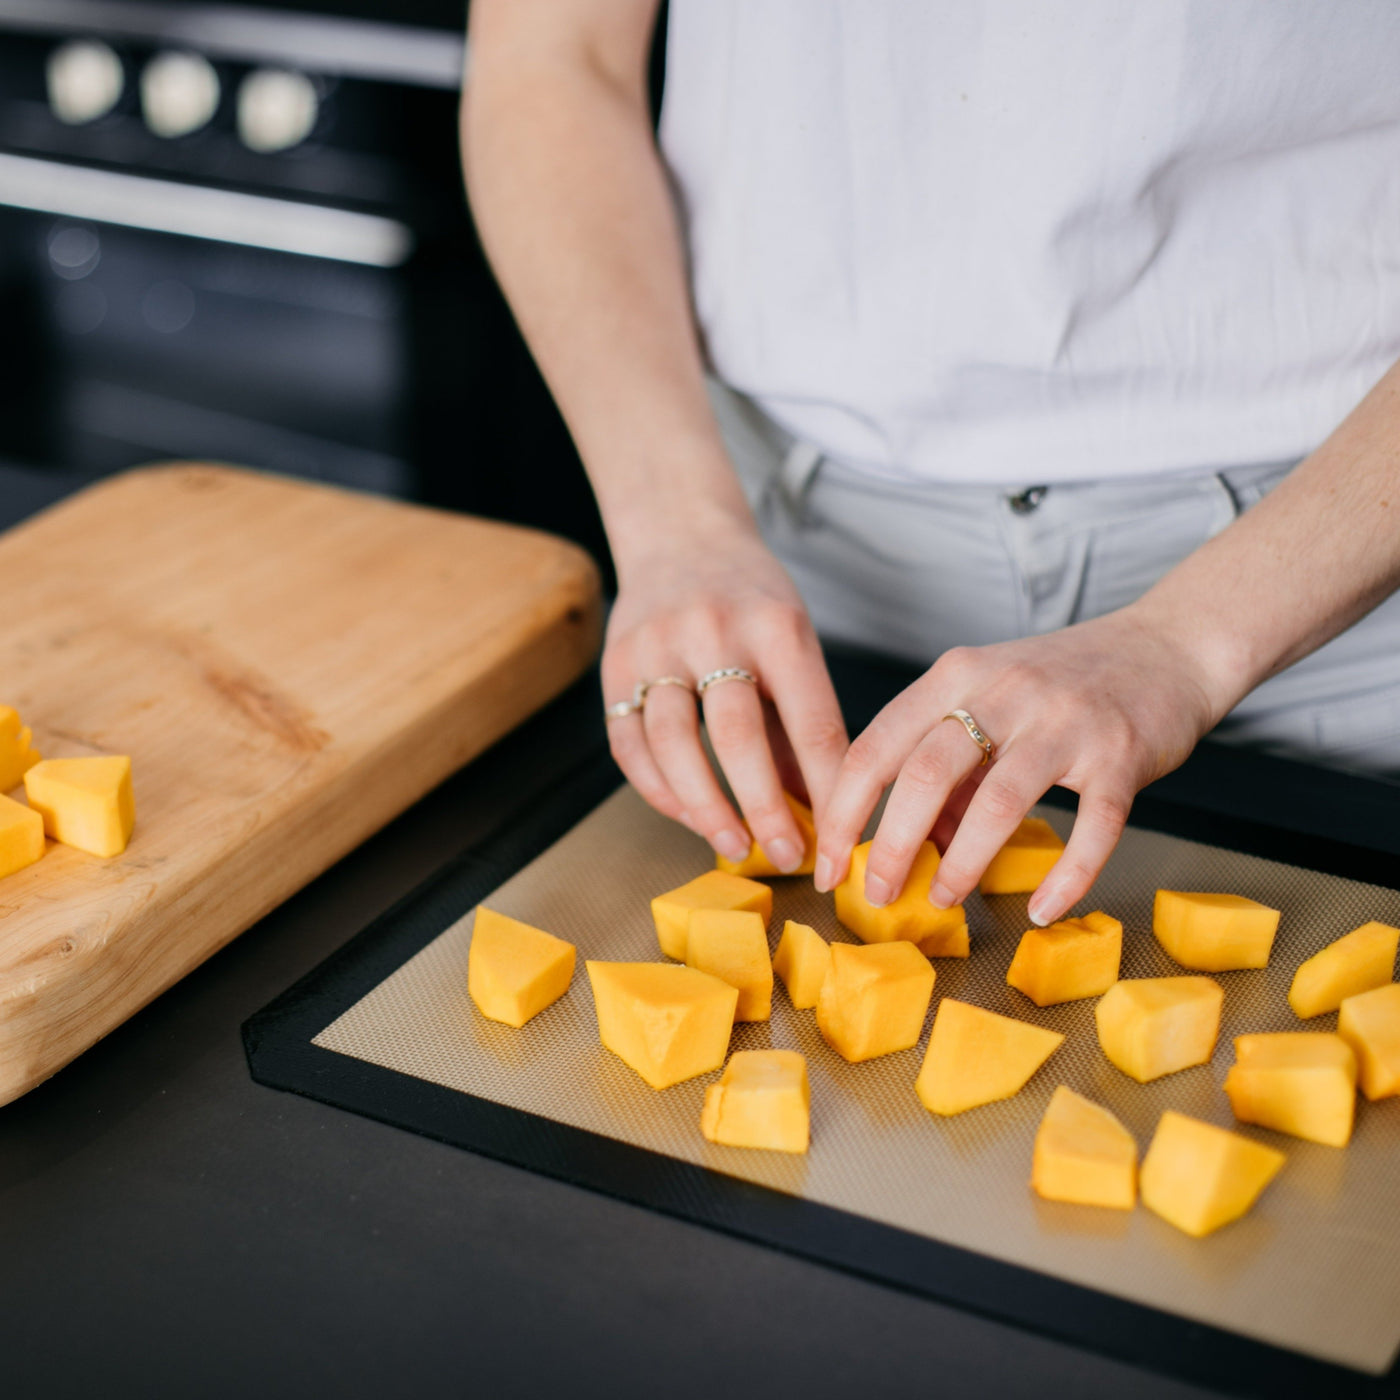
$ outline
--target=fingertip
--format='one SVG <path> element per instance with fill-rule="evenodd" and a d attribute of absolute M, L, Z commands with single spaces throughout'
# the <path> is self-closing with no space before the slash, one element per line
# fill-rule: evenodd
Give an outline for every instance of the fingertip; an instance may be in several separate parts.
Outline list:
<path fill-rule="evenodd" d="M 831 892 L 841 880 L 841 869 L 836 859 L 826 853 L 819 853 L 814 867 L 814 886 L 819 893 Z"/>

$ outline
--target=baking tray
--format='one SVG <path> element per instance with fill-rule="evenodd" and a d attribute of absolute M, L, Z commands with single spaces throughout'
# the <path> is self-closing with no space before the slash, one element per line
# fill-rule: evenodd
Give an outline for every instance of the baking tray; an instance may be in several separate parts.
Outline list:
<path fill-rule="evenodd" d="M 946 1120 L 925 1113 L 912 1091 L 924 1047 L 851 1067 L 821 1042 L 811 1012 L 795 1012 L 779 987 L 771 1023 L 737 1027 L 733 1047 L 785 1046 L 806 1052 L 813 1083 L 813 1149 L 804 1159 L 708 1145 L 697 1129 L 706 1076 L 657 1095 L 599 1045 L 588 982 L 581 967 L 570 994 L 519 1032 L 481 1019 L 464 992 L 472 910 L 479 901 L 572 939 L 585 957 L 656 958 L 648 898 L 709 866 L 703 842 L 650 812 L 606 764 L 591 764 L 567 781 L 550 810 L 505 833 L 407 901 L 249 1024 L 245 1033 L 255 1078 L 629 1199 L 1062 1336 L 1153 1366 L 1249 1393 L 1274 1394 L 1303 1385 L 1369 1394 L 1396 1357 L 1400 1321 L 1400 1101 L 1362 1106 L 1354 1143 L 1345 1152 L 1244 1128 L 1289 1152 L 1289 1166 L 1250 1216 L 1204 1241 L 1191 1240 L 1143 1209 L 1127 1215 L 1038 1201 L 1027 1189 L 1032 1136 L 1051 1090 L 1061 1081 L 1110 1105 L 1145 1146 L 1164 1106 L 1234 1127 L 1220 1084 L 1240 1030 L 1296 1028 L 1284 996 L 1298 961 L 1368 917 L 1400 923 L 1400 894 L 1381 883 L 1394 861 L 1353 852 L 1344 876 L 1269 859 L 1260 850 L 1299 845 L 1241 825 L 1233 849 L 1147 828 L 1154 814 L 1147 803 L 1085 907 L 1103 907 L 1125 920 L 1125 977 L 1177 971 L 1150 936 L 1151 896 L 1157 886 L 1230 890 L 1277 903 L 1286 911 L 1269 969 L 1221 975 L 1228 992 L 1220 1046 L 1212 1064 L 1140 1087 L 1109 1066 L 1096 1045 L 1092 1001 L 1039 1010 L 1004 983 L 1005 969 L 1026 922 L 1024 895 L 969 900 L 973 958 L 938 961 L 937 997 L 950 994 L 1067 1032 L 1067 1042 L 1018 1098 Z M 775 881 L 774 936 L 788 916 L 849 939 L 808 881 Z M 1070 814 L 1048 807 L 1041 812 L 1064 832 Z M 1152 825 L 1173 826 L 1167 810 Z"/>

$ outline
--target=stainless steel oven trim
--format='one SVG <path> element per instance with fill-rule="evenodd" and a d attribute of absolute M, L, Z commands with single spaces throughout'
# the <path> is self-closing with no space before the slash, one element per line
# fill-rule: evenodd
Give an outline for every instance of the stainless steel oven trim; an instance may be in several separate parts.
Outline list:
<path fill-rule="evenodd" d="M 135 39 L 196 50 L 207 56 L 296 67 L 305 71 L 371 79 L 448 90 L 460 87 L 466 45 L 462 35 L 444 31 L 289 11 L 282 12 L 219 4 L 159 3 L 155 0 L 0 0 L 0 28 Z"/>
<path fill-rule="evenodd" d="M 410 256 L 415 241 L 411 229 L 396 220 L 340 208 L 0 153 L 0 206 L 385 268 L 399 266 Z"/>

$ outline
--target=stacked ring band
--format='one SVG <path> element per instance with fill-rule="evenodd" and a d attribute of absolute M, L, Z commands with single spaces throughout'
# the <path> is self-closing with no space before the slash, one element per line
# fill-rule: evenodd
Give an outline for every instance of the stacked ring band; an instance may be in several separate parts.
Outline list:
<path fill-rule="evenodd" d="M 712 686 L 732 681 L 740 681 L 757 687 L 759 683 L 757 676 L 742 667 L 732 666 L 713 670 L 700 679 L 696 687 L 696 693 L 701 696 Z"/>
<path fill-rule="evenodd" d="M 969 736 L 982 750 L 982 758 L 979 766 L 986 766 L 995 756 L 995 745 L 980 727 L 970 713 L 964 709 L 959 708 L 951 711 L 942 718 L 946 720 L 954 720 L 962 724 Z"/>
<path fill-rule="evenodd" d="M 695 688 L 683 676 L 667 675 L 659 678 L 637 681 L 630 699 L 619 701 L 605 707 L 604 711 L 605 719 L 609 721 L 626 717 L 644 710 L 648 692 L 656 687 L 673 686 L 681 688 L 690 693 L 695 693 Z"/>

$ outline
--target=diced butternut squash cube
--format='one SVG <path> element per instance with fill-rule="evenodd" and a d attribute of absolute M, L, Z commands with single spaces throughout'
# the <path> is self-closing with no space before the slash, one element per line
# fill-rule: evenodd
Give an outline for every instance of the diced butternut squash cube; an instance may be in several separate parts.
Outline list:
<path fill-rule="evenodd" d="M 689 967 L 663 963 L 621 963 L 589 960 L 586 964 L 594 995 L 601 1042 L 640 1075 L 652 1087 L 659 1090 L 720 1067 L 726 1058 L 738 996 L 737 990 L 721 979 Z"/>
<path fill-rule="evenodd" d="M 1223 1084 L 1237 1119 L 1326 1145 L 1345 1146 L 1351 1137 L 1356 1100 L 1357 1060 L 1350 1046 L 1338 1035 L 1324 1033 L 1290 1032 L 1241 1035 L 1235 1039 L 1236 1059 Z"/>
<path fill-rule="evenodd" d="M 718 1083 L 707 1086 L 701 1120 L 702 1133 L 708 1141 L 729 1146 L 806 1153 L 810 1135 L 810 1091 L 805 1057 L 800 1053 L 783 1050 L 735 1052 Z"/>
<path fill-rule="evenodd" d="M 42 760 L 23 775 L 28 804 L 41 814 L 46 834 L 58 841 L 100 857 L 111 857 L 121 853 L 128 844 L 135 822 L 130 758 L 125 755 Z"/>
<path fill-rule="evenodd" d="M 1035 890 L 1058 859 L 1065 844 L 1047 821 L 1033 817 L 1026 817 L 988 866 L 978 885 L 983 894 L 1023 893 Z"/>
<path fill-rule="evenodd" d="M 1041 1007 L 1103 994 L 1118 980 L 1122 948 L 1122 923 L 1098 910 L 1082 917 L 1065 919 L 1044 928 L 1033 928 L 1025 932 L 1008 971 L 1006 981 Z"/>
<path fill-rule="evenodd" d="M 1289 991 L 1289 1002 L 1296 1015 L 1305 1019 L 1338 1009 L 1345 999 L 1392 982 L 1400 929 L 1372 920 L 1338 939 L 1299 966 Z"/>
<path fill-rule="evenodd" d="M 1061 1085 L 1056 1089 L 1037 1132 L 1033 1153 L 1031 1187 L 1044 1199 L 1131 1211 L 1136 1201 L 1137 1145 L 1131 1134 L 1109 1110 Z"/>
<path fill-rule="evenodd" d="M 739 993 L 735 1021 L 758 1021 L 770 1019 L 774 977 L 764 920 L 758 913 L 741 910 L 699 909 L 691 912 L 687 943 L 686 965 L 715 976 L 735 987 Z"/>
<path fill-rule="evenodd" d="M 968 927 L 962 905 L 940 911 L 929 902 L 928 895 L 940 861 L 938 850 L 931 842 L 923 843 L 900 895 L 883 908 L 868 903 L 863 890 L 871 842 L 865 842 L 853 850 L 848 876 L 835 890 L 836 914 L 841 923 L 868 944 L 903 940 L 915 944 L 926 957 L 967 957 L 969 952 Z"/>
<path fill-rule="evenodd" d="M 1368 1099 L 1373 1100 L 1400 1094 L 1400 984 L 1393 983 L 1347 998 L 1341 1005 L 1337 1032 L 1352 1048 L 1358 1059 L 1360 1086 Z"/>
<path fill-rule="evenodd" d="M 1186 1233 L 1199 1238 L 1244 1215 L 1287 1160 L 1283 1153 L 1211 1124 L 1169 1110 L 1163 1113 L 1142 1165 L 1139 1185 L 1144 1205 Z"/>
<path fill-rule="evenodd" d="M 818 1028 L 828 1044 L 846 1059 L 854 1063 L 913 1047 L 918 1041 L 934 988 L 935 970 L 911 942 L 898 941 L 861 946 L 838 943 L 830 946 L 831 966 L 820 991 L 816 1016 Z"/>
<path fill-rule="evenodd" d="M 475 916 L 468 958 L 468 991 L 483 1016 L 517 1028 L 564 995 L 570 984 L 575 966 L 575 946 L 546 932 L 481 906 Z"/>
<path fill-rule="evenodd" d="M 920 1100 L 932 1113 L 951 1115 L 1015 1095 L 1064 1040 L 1063 1034 L 1000 1015 L 945 996 L 939 1005 L 926 1054 L 915 1087 Z"/>
<path fill-rule="evenodd" d="M 45 846 L 43 820 L 39 813 L 6 796 L 0 795 L 0 879 L 30 865 L 43 857 Z"/>
<path fill-rule="evenodd" d="M 830 945 L 809 926 L 787 920 L 773 960 L 773 971 L 783 980 L 794 1008 L 805 1009 L 815 1007 L 831 961 Z"/>
<path fill-rule="evenodd" d="M 789 793 L 783 793 L 795 821 L 804 844 L 802 862 L 795 871 L 782 872 L 770 861 L 756 841 L 752 843 L 748 854 L 742 861 L 733 861 L 721 855 L 716 856 L 716 869 L 737 876 L 752 878 L 766 878 L 786 875 L 808 875 L 814 872 L 816 849 L 816 836 L 814 818 L 810 809 Z"/>
<path fill-rule="evenodd" d="M 690 913 L 699 908 L 742 910 L 758 913 L 766 926 L 772 915 L 772 892 L 768 885 L 717 870 L 708 872 L 673 890 L 651 899 L 651 908 L 661 950 L 664 955 L 685 962 Z"/>
<path fill-rule="evenodd" d="M 1153 930 L 1161 946 L 1181 966 L 1200 971 L 1213 972 L 1267 966 L 1281 912 L 1239 895 L 1183 892 L 1159 889 L 1154 900 Z"/>
<path fill-rule="evenodd" d="M 1120 980 L 1106 993 L 1095 1008 L 1099 1042 L 1109 1060 L 1127 1075 L 1143 1083 L 1210 1060 L 1218 1034 L 1224 995 L 1222 986 L 1206 976 Z"/>
<path fill-rule="evenodd" d="M 19 714 L 13 707 L 0 706 L 0 793 L 7 793 L 21 783 L 25 773 L 39 761 L 41 756 L 32 746 L 30 729 L 22 725 Z"/>

